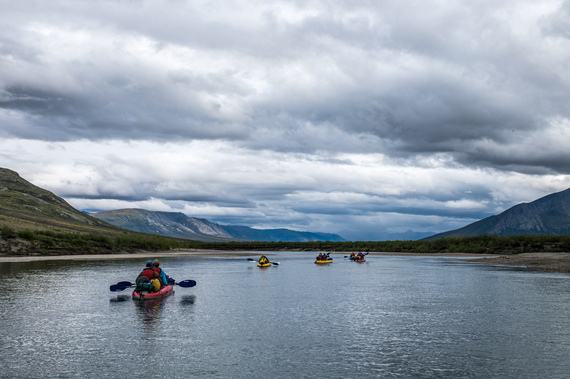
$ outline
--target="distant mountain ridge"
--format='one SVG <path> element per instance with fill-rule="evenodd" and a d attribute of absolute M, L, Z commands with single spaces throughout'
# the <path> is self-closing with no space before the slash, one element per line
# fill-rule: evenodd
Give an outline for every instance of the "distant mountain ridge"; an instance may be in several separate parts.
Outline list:
<path fill-rule="evenodd" d="M 142 209 L 121 209 L 90 214 L 94 217 L 113 225 L 133 231 L 179 238 L 197 240 L 205 242 L 246 240 L 253 241 L 276 241 L 293 242 L 322 241 L 345 241 L 340 235 L 326 233 L 294 231 L 287 229 L 256 229 L 244 226 L 220 225 L 204 219 L 191 217 L 179 212 L 166 212 L 150 211 Z"/>
<path fill-rule="evenodd" d="M 497 215 L 488 217 L 459 229 L 437 234 L 424 240 L 431 240 L 444 237 L 456 237 L 473 236 L 487 234 L 492 234 L 500 236 L 525 235 L 565 235 L 570 234 L 570 188 L 563 191 L 551 194 L 538 199 L 530 203 L 523 203 L 516 205 Z"/>

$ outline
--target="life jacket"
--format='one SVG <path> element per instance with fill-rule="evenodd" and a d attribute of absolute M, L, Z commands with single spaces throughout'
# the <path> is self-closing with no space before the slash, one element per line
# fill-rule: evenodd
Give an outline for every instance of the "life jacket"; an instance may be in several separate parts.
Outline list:
<path fill-rule="evenodd" d="M 143 275 L 147 277 L 150 280 L 154 278 L 154 272 L 153 268 L 145 267 L 143 270 Z"/>
<path fill-rule="evenodd" d="M 161 274 L 161 270 L 160 268 L 155 266 L 156 267 L 151 268 L 160 275 Z"/>

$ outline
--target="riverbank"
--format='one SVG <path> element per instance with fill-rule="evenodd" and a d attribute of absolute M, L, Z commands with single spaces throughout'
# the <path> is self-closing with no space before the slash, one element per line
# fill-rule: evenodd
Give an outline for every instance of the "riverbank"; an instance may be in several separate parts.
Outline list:
<path fill-rule="evenodd" d="M 470 262 L 519 266 L 523 266 L 531 269 L 551 272 L 570 273 L 570 253 L 525 253 L 509 255 L 483 255 L 460 253 L 404 253 L 382 252 L 370 252 L 369 256 L 410 256 L 454 257 L 463 258 Z M 8 255 L 0 256 L 0 262 L 22 262 L 56 260 L 99 260 L 122 259 L 159 259 L 163 257 L 247 257 L 259 255 L 259 252 L 246 251 L 200 250 L 181 249 L 155 252 L 138 251 L 133 253 L 121 252 L 116 254 L 56 255 L 50 256 L 28 255 Z M 331 255 L 338 259 L 348 252 L 336 252 Z M 313 256 L 316 252 L 307 252 L 307 256 Z M 272 252 L 266 252 L 270 257 Z"/>
<path fill-rule="evenodd" d="M 465 258 L 468 262 L 479 263 L 494 264 L 518 266 L 522 266 L 530 269 L 551 272 L 570 273 L 570 253 L 559 253 L 542 252 L 540 253 L 523 253 L 508 255 L 483 255 L 459 253 L 370 253 L 370 255 L 414 256 L 452 257 L 458 257 Z"/>
<path fill-rule="evenodd" d="M 480 263 L 486 263 L 519 266 L 523 266 L 530 269 L 551 272 L 570 273 L 570 253 L 519 253 L 521 254 L 491 256 L 467 259 L 471 262 Z"/>
<path fill-rule="evenodd" d="M 163 257 L 236 257 L 257 255 L 257 253 L 242 251 L 203 250 L 188 250 L 173 250 L 152 252 L 140 251 L 131 253 L 125 252 L 121 252 L 114 254 L 84 254 L 62 255 L 8 255 L 0 256 L 0 263 L 5 262 L 24 262 L 54 260 L 99 260 L 122 259 L 141 259 L 145 260 L 152 259 L 159 259 Z"/>

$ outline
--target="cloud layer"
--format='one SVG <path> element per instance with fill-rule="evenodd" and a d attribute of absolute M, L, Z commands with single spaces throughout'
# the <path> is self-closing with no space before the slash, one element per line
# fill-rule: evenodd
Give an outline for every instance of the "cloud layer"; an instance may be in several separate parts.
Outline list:
<path fill-rule="evenodd" d="M 0 164 L 67 199 L 73 206 L 94 211 L 130 207 L 179 211 L 216 222 L 339 233 L 349 239 L 382 239 L 404 231 L 439 232 L 459 227 L 517 204 L 569 187 L 570 156 L 566 144 L 570 136 L 570 85 L 570 2 L 494 1 L 362 1 L 333 3 L 326 1 L 53 1 L 4 2 L 0 23 Z"/>

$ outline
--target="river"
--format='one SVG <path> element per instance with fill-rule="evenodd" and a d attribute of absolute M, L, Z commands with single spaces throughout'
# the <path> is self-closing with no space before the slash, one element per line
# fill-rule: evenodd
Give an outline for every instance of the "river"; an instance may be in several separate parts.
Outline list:
<path fill-rule="evenodd" d="M 460 258 L 428 257 L 368 256 L 365 263 L 350 262 L 341 255 L 333 255 L 334 263 L 322 266 L 314 264 L 314 253 L 281 252 L 268 257 L 280 265 L 260 269 L 243 257 L 210 258 L 182 257 L 161 258 L 161 265 L 167 274 L 179 281 L 190 279 L 198 281 L 194 288 L 177 287 L 174 295 L 159 301 L 140 303 L 130 299 L 130 291 L 110 292 L 109 286 L 123 280 L 133 281 L 147 259 L 124 259 L 97 261 L 49 261 L 0 263 L 3 290 L 0 294 L 0 378 L 352 378 L 568 378 L 570 367 L 570 275 L 530 271 L 518 268 L 468 262 Z"/>

